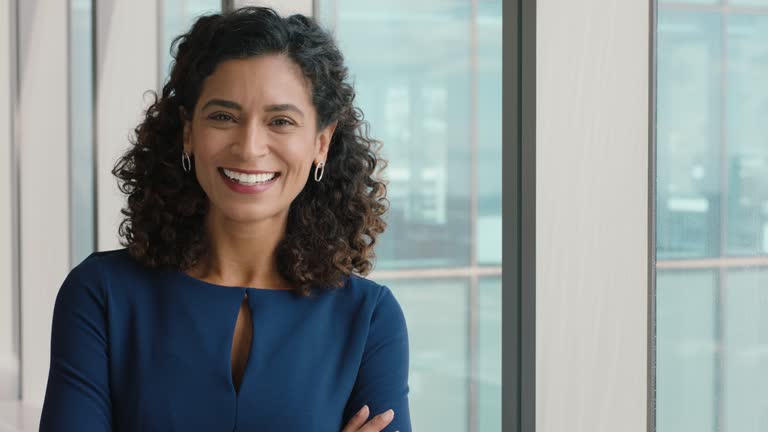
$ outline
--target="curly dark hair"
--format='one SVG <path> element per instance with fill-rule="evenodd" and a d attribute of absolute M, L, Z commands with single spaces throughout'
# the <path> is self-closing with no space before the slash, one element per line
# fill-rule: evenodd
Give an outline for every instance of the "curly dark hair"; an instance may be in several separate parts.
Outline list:
<path fill-rule="evenodd" d="M 119 227 L 120 242 L 135 259 L 152 268 L 184 270 L 196 264 L 209 250 L 204 223 L 210 202 L 194 175 L 185 175 L 181 165 L 183 120 L 179 112 L 193 113 L 205 78 L 223 61 L 272 54 L 284 55 L 298 65 L 309 85 L 318 120 L 318 131 L 336 121 L 337 125 L 331 141 L 326 162 L 329 169 L 321 182 L 309 181 L 290 206 L 286 232 L 276 249 L 277 269 L 299 295 L 308 296 L 312 287 L 340 287 L 352 272 L 367 275 L 373 268 L 374 244 L 387 225 L 383 217 L 390 205 L 386 197 L 386 182 L 376 177 L 388 164 L 378 156 L 382 143 L 369 137 L 369 128 L 361 110 L 354 105 L 355 90 L 348 80 L 348 70 L 333 37 L 312 19 L 298 14 L 283 18 L 270 8 L 246 7 L 229 12 L 203 16 L 197 19 L 188 33 L 178 36 L 171 45 L 174 60 L 169 78 L 159 96 L 153 91 L 154 100 L 140 124 L 135 128 L 130 147 L 117 161 L 112 171 L 117 178 L 120 190 L 127 195 L 127 205 L 120 211 L 125 216 Z"/>

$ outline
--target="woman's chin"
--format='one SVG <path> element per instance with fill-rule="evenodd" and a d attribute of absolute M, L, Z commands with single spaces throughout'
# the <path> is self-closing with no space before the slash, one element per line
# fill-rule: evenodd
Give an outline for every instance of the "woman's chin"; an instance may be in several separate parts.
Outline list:
<path fill-rule="evenodd" d="M 270 221 L 274 223 L 280 220 L 282 215 L 286 213 L 287 209 L 284 212 L 273 208 L 267 208 L 262 204 L 257 205 L 238 205 L 225 209 L 220 210 L 219 213 L 227 220 L 242 224 L 254 223 L 255 224 L 263 222 Z"/>

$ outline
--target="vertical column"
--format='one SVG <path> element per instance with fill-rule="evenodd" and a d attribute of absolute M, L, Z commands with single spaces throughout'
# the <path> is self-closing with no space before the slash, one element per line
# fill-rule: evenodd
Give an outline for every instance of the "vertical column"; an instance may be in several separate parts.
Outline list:
<path fill-rule="evenodd" d="M 14 400 L 18 398 L 19 388 L 19 356 L 18 289 L 15 276 L 17 273 L 15 252 L 16 236 L 13 228 L 15 221 L 14 214 L 17 210 L 15 191 L 17 185 L 13 146 L 13 129 L 12 124 L 14 95 L 16 87 L 13 81 L 15 64 L 15 27 L 13 18 L 15 11 L 10 0 L 2 0 L 0 4 L 0 171 L 3 175 L 0 181 L 0 243 L 0 400 Z"/>
<path fill-rule="evenodd" d="M 70 260 L 69 182 L 68 111 L 69 104 L 68 21 L 68 2 L 56 0 L 26 0 L 16 2 L 18 9 L 18 80 L 17 143 L 19 202 L 21 325 L 21 396 L 25 402 L 42 402 L 49 364 L 49 350 L 52 313 L 56 293 L 69 270 Z M 9 28 L 2 26 L 4 32 Z"/>
<path fill-rule="evenodd" d="M 118 190 L 116 180 L 111 171 L 117 159 L 130 145 L 129 141 L 134 129 L 142 119 L 144 110 L 152 101 L 144 92 L 159 89 L 158 74 L 158 49 L 168 49 L 168 47 L 158 47 L 158 18 L 159 4 L 153 0 L 100 0 L 94 3 L 96 14 L 95 60 L 96 64 L 96 143 L 97 225 L 97 250 L 107 250 L 119 248 L 118 226 L 122 218 L 120 211 L 126 199 Z"/>
<path fill-rule="evenodd" d="M 537 2 L 536 195 L 536 430 L 542 432 L 569 431 L 574 432 L 647 431 L 647 412 L 649 248 L 649 163 L 650 9 L 653 2 L 634 0 L 623 2 L 620 8 L 611 0 L 549 0 Z"/>

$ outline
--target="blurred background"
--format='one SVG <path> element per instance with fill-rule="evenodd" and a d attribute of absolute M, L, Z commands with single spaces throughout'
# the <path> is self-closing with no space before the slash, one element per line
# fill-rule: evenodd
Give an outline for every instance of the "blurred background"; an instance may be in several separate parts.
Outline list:
<path fill-rule="evenodd" d="M 378 260 L 371 278 L 392 287 L 406 314 L 411 338 L 411 400 L 414 431 L 501 431 L 501 88 L 501 0 L 391 0 L 285 0 L 271 4 L 284 13 L 299 12 L 312 15 L 335 33 L 356 83 L 359 104 L 372 125 L 372 135 L 384 141 L 384 157 L 389 160 L 390 200 L 389 228 L 378 246 Z M 656 154 L 656 289 L 655 354 L 656 368 L 655 410 L 656 430 L 666 432 L 756 432 L 768 429 L 768 290 L 768 106 L 768 0 L 652 0 L 658 12 L 655 53 L 657 57 Z M 122 199 L 109 172 L 149 99 L 142 93 L 160 88 L 170 68 L 170 40 L 187 29 L 198 15 L 255 2 L 196 0 L 1 0 L 0 5 L 0 170 L 5 176 L 0 191 L 0 432 L 35 430 L 45 386 L 53 299 L 67 272 L 92 251 L 118 248 L 116 231 Z"/>
<path fill-rule="evenodd" d="M 378 245 L 375 271 L 367 277 L 390 286 L 403 307 L 409 327 L 411 408 L 414 431 L 501 431 L 501 123 L 501 0 L 427 0 L 413 1 L 333 0 L 233 1 L 209 0 L 0 0 L 0 172 L 6 176 L 0 190 L 0 432 L 36 430 L 49 364 L 50 323 L 55 295 L 68 271 L 95 250 L 118 249 L 117 227 L 123 202 L 110 171 L 149 102 L 148 90 L 159 90 L 169 73 L 171 39 L 187 30 L 197 16 L 247 4 L 271 5 L 284 14 L 297 12 L 312 15 L 335 34 L 357 88 L 359 104 L 371 125 L 371 134 L 384 142 L 383 157 L 389 161 L 389 227 Z"/>
<path fill-rule="evenodd" d="M 356 83 L 359 104 L 372 125 L 372 135 L 384 141 L 384 157 L 389 160 L 390 200 L 389 228 L 378 246 L 378 262 L 370 277 L 391 287 L 405 310 L 411 338 L 411 399 L 414 430 L 501 431 L 501 46 L 501 0 L 391 0 L 285 0 L 271 4 L 284 13 L 299 12 L 312 15 L 336 34 Z M 768 120 L 768 0 L 651 0 L 658 13 L 655 53 L 657 57 L 656 154 L 656 289 L 655 354 L 656 368 L 655 408 L 656 429 L 665 432 L 756 432 L 768 429 L 768 290 Z M 109 172 L 149 100 L 143 92 L 161 87 L 170 68 L 170 41 L 202 14 L 255 2 L 196 0 L 0 0 L 0 170 L 5 176 L 0 192 L 0 432 L 35 430 L 45 386 L 53 299 L 66 273 L 92 251 L 118 248 L 116 231 L 122 199 Z"/>
<path fill-rule="evenodd" d="M 768 430 L 768 268 L 768 0 L 700 0 L 676 1 L 662 0 L 658 2 L 657 129 L 657 405 L 657 430 L 664 432 L 755 432 Z"/>

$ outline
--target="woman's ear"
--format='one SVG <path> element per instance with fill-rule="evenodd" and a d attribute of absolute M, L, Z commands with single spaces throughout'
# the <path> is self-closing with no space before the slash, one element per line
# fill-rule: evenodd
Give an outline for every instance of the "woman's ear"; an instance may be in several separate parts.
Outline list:
<path fill-rule="evenodd" d="M 190 140 L 191 124 L 191 120 L 186 110 L 183 106 L 179 106 L 179 114 L 183 129 L 182 135 L 182 142 L 184 151 L 191 154 L 191 144 Z"/>
<path fill-rule="evenodd" d="M 316 159 L 323 161 L 327 161 L 327 156 L 332 138 L 338 123 L 334 122 L 324 128 L 318 135 L 316 140 L 317 154 Z"/>

